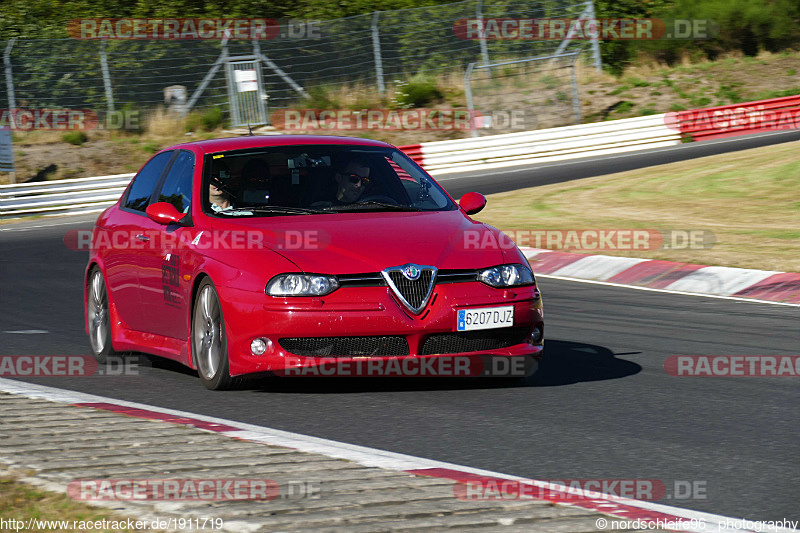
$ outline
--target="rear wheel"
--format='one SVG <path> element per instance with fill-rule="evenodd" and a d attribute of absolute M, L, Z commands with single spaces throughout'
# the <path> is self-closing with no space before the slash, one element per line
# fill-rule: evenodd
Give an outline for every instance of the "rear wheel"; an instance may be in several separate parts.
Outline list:
<path fill-rule="evenodd" d="M 90 343 L 93 354 L 99 363 L 106 363 L 107 356 L 116 354 L 112 346 L 109 313 L 109 308 L 107 291 L 103 276 L 99 268 L 95 267 L 91 271 L 89 279 L 89 289 L 87 305 L 87 321 Z"/>
<path fill-rule="evenodd" d="M 232 387 L 234 382 L 229 373 L 228 355 L 224 321 L 218 295 L 211 280 L 207 278 L 200 284 L 195 301 L 192 324 L 192 350 L 196 367 L 203 385 L 207 388 L 213 390 L 224 390 Z"/>

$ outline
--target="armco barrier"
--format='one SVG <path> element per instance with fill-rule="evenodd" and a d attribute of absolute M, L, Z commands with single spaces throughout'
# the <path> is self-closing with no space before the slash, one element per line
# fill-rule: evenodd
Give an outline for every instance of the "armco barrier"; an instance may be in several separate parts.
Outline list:
<path fill-rule="evenodd" d="M 800 128 L 800 95 L 765 100 L 671 113 L 666 114 L 666 122 L 668 126 L 695 141 L 708 140 L 740 135 Z"/>
<path fill-rule="evenodd" d="M 36 214 L 88 213 L 100 211 L 116 202 L 124 191 L 134 174 L 120 174 L 108 176 L 8 185 L 0 185 L 0 217 L 16 216 Z"/>
<path fill-rule="evenodd" d="M 400 147 L 432 174 L 439 174 L 470 170 L 479 170 L 624 152 L 669 146 L 680 143 L 680 132 L 667 126 L 664 114 L 604 122 L 449 141 L 439 141 Z"/>

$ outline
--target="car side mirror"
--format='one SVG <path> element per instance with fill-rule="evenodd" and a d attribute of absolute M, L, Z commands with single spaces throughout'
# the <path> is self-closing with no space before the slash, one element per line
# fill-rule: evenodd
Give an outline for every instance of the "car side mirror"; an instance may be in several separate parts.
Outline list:
<path fill-rule="evenodd" d="M 182 219 L 185 217 L 185 214 L 181 213 L 175 208 L 173 204 L 166 202 L 158 202 L 149 205 L 146 209 L 147 216 L 153 221 L 163 225 L 167 225 L 171 223 L 180 224 Z"/>
<path fill-rule="evenodd" d="M 487 202 L 486 198 L 482 194 L 474 192 L 468 192 L 462 196 L 459 202 L 460 207 L 465 211 L 467 215 L 472 215 L 481 211 L 485 206 Z"/>

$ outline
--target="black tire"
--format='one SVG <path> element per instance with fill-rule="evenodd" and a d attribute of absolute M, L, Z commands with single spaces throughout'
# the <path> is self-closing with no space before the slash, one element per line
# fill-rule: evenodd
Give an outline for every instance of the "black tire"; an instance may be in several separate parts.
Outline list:
<path fill-rule="evenodd" d="M 191 334 L 192 350 L 195 365 L 202 383 L 209 390 L 226 390 L 234 387 L 238 380 L 234 380 L 229 373 L 229 364 L 224 320 L 218 296 L 213 283 L 209 278 L 205 278 L 201 283 L 198 289 L 193 309 Z"/>
<path fill-rule="evenodd" d="M 104 364 L 108 356 L 118 354 L 113 348 L 109 316 L 109 307 L 107 289 L 102 273 L 97 266 L 90 271 L 88 285 L 88 297 L 86 309 L 86 322 L 88 326 L 90 345 L 94 356 L 99 364 Z"/>

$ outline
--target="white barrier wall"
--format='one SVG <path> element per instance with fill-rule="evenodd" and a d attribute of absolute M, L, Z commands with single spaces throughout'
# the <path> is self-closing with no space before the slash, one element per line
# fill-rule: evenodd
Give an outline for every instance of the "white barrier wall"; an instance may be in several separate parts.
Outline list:
<path fill-rule="evenodd" d="M 597 123 L 458 140 L 421 143 L 422 165 L 432 175 L 473 170 L 480 170 L 617 153 L 669 146 L 680 143 L 680 132 L 665 125 L 663 114 Z"/>
<path fill-rule="evenodd" d="M 32 214 L 53 214 L 98 212 L 115 203 L 124 191 L 134 174 L 130 173 L 116 175 L 19 184 L 11 185 L 0 185 L 0 216 L 18 216 Z"/>

